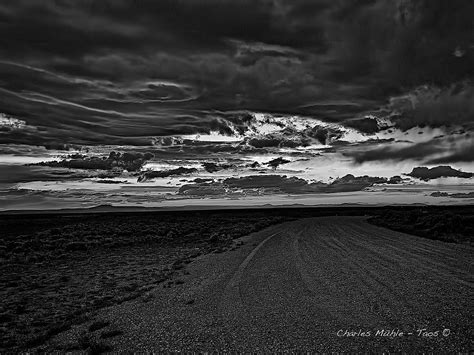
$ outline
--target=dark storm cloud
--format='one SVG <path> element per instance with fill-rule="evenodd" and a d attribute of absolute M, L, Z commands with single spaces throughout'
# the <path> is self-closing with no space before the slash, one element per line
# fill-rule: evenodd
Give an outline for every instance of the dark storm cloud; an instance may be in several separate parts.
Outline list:
<path fill-rule="evenodd" d="M 344 155 L 352 157 L 355 163 L 361 163 L 373 161 L 400 161 L 409 160 L 422 161 L 428 164 L 442 164 L 449 163 L 470 162 L 474 162 L 474 145 L 470 134 L 457 134 L 452 136 L 435 138 L 426 142 L 414 143 L 394 142 L 380 146 L 380 143 L 376 141 L 371 143 L 371 147 L 375 144 L 377 146 L 369 149 L 366 148 L 358 150 L 356 146 L 353 151 L 344 151 Z"/>
<path fill-rule="evenodd" d="M 419 160 L 436 153 L 442 152 L 445 148 L 436 142 L 430 141 L 421 143 L 409 145 L 401 148 L 397 147 L 392 144 L 364 151 L 347 153 L 346 154 L 353 157 L 356 163 L 360 163 L 374 161 L 390 160 L 401 161 L 409 159 Z"/>
<path fill-rule="evenodd" d="M 126 53 L 142 54 L 160 51 L 182 54 L 209 52 L 227 54 L 233 54 L 232 38 L 240 43 L 260 43 L 263 49 L 267 45 L 278 45 L 308 55 L 323 53 L 331 54 L 325 61 L 330 62 L 335 72 L 346 77 L 355 75 L 355 71 L 379 70 L 377 62 L 383 54 L 394 61 L 390 65 L 402 66 L 406 75 L 421 69 L 428 70 L 426 63 L 407 62 L 426 49 L 441 55 L 440 60 L 456 60 L 457 75 L 464 75 L 462 63 L 467 66 L 466 58 L 459 58 L 451 55 L 454 50 L 453 43 L 466 50 L 472 39 L 469 35 L 472 4 L 469 0 L 458 0 L 447 5 L 442 1 L 346 1 L 338 2 L 326 0 L 313 1 L 243 0 L 232 1 L 200 0 L 177 1 L 173 0 L 151 1 L 113 0 L 95 1 L 85 0 L 73 1 L 63 0 L 36 2 L 25 0 L 5 2 L 0 9 L 2 33 L 8 34 L 0 39 L 3 53 L 10 55 L 21 54 L 28 56 L 53 55 L 65 58 L 54 58 L 52 64 L 61 65 L 61 59 L 76 59 L 92 53 L 117 53 L 120 57 Z M 419 37 L 424 37 L 427 43 L 418 44 Z M 273 54 L 281 55 L 282 51 L 275 50 Z M 429 60 L 432 66 L 441 64 Z M 434 71 L 428 74 L 430 80 Z M 402 54 L 404 58 L 394 58 Z M 463 57 L 469 57 L 469 51 Z"/>
<path fill-rule="evenodd" d="M 0 111 L 26 121 L 27 125 L 37 127 L 37 132 L 15 132 L 0 136 L 1 143 L 23 142 L 30 143 L 60 139 L 72 143 L 148 144 L 150 136 L 207 132 L 214 126 L 225 126 L 205 115 L 210 110 L 227 110 L 243 109 L 273 112 L 314 114 L 326 119 L 340 122 L 387 102 L 388 96 L 425 83 L 443 86 L 473 76 L 472 18 L 474 4 L 471 0 L 373 1 L 236 0 L 232 1 L 210 0 L 102 0 L 49 0 L 38 2 L 26 0 L 11 0 L 0 3 L 0 63 L 2 96 L 0 100 Z M 462 100 L 464 117 L 469 117 L 473 107 L 466 103 L 472 98 L 470 83 L 461 96 L 453 91 L 436 106 L 455 107 Z M 417 112 L 402 121 L 404 126 L 443 123 L 441 118 L 433 122 Z M 372 132 L 377 128 L 360 121 L 361 131 Z M 330 109 L 326 104 L 331 102 L 337 102 Z"/>
<path fill-rule="evenodd" d="M 73 180 L 91 177 L 90 174 L 79 171 L 69 171 L 64 174 L 64 171 L 51 169 L 45 169 L 41 167 L 35 166 L 7 165 L 0 165 L 0 169 L 2 170 L 2 174 L 0 174 L 0 184 L 15 184 L 24 182 L 41 181 L 57 181 L 59 177 L 62 180 Z"/>
<path fill-rule="evenodd" d="M 323 45 L 323 29 L 316 23 L 307 23 L 296 21 L 285 21 L 285 10 L 278 10 L 283 7 L 271 1 L 238 0 L 234 1 L 200 0 L 179 1 L 173 0 L 154 1 L 150 0 L 105 0 L 100 2 L 87 0 L 72 1 L 52 0 L 39 3 L 26 0 L 6 2 L 0 9 L 2 28 L 10 36 L 1 38 L 4 50 L 31 51 L 61 55 L 68 57 L 79 56 L 101 49 L 128 49 L 148 51 L 164 50 L 187 51 L 191 49 L 199 51 L 227 47 L 227 39 L 233 39 L 283 45 L 294 47 L 319 47 Z M 301 6 L 296 3 L 291 8 Z M 322 9 L 326 6 L 318 6 Z"/>
<path fill-rule="evenodd" d="M 427 162 L 430 164 L 443 164 L 447 163 L 470 162 L 474 162 L 474 142 L 469 143 L 471 144 L 466 144 L 450 153 L 446 156 L 435 158 Z"/>
<path fill-rule="evenodd" d="M 460 171 L 453 168 L 449 166 L 438 166 L 431 168 L 423 167 L 419 167 L 413 168 L 412 172 L 406 175 L 422 180 L 427 181 L 444 177 L 455 177 L 467 179 L 474 177 L 474 173 Z"/>
<path fill-rule="evenodd" d="M 183 185 L 179 190 L 178 194 L 201 196 L 205 195 L 242 194 L 241 190 L 251 193 L 257 190 L 268 193 L 285 193 L 294 194 L 317 193 L 332 193 L 360 191 L 375 184 L 387 183 L 390 179 L 368 176 L 360 176 L 356 177 L 350 174 L 337 179 L 330 183 L 316 182 L 309 182 L 303 179 L 296 177 L 288 177 L 285 175 L 254 175 L 236 178 L 228 178 L 220 182 L 201 182 Z"/>
<path fill-rule="evenodd" d="M 421 127 L 425 126 L 438 127 L 447 125 L 460 126 L 471 128 L 474 126 L 474 87 L 471 81 L 467 80 L 442 88 L 426 85 L 418 88 L 401 97 L 392 98 L 388 108 L 396 114 L 392 119 L 396 127 L 406 130 L 417 126 Z"/>

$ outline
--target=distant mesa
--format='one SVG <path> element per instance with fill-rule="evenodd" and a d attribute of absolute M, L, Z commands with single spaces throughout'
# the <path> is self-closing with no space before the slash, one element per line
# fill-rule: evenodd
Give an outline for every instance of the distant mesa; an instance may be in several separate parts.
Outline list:
<path fill-rule="evenodd" d="M 417 167 L 413 169 L 411 173 L 405 175 L 426 181 L 443 177 L 451 177 L 466 178 L 470 178 L 474 176 L 474 173 L 463 172 L 459 170 L 454 169 L 449 166 L 438 166 L 433 168 L 421 167 Z"/>

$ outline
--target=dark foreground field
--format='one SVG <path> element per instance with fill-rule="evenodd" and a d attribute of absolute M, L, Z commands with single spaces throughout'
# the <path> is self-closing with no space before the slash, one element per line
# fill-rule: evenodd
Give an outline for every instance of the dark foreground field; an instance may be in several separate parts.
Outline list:
<path fill-rule="evenodd" d="M 101 352 L 119 350 L 267 350 L 369 350 L 376 338 L 336 337 L 340 327 L 355 330 L 382 327 L 401 327 L 406 330 L 448 328 L 452 330 L 451 336 L 387 340 L 383 338 L 374 345 L 392 352 L 401 349 L 468 351 L 470 346 L 472 282 L 472 239 L 474 223 L 474 207 L 400 207 L 394 208 L 323 208 L 185 212 L 0 215 L 0 279 L 2 286 L 0 290 L 0 350 L 48 350 Z M 304 219 L 311 216 L 367 216 L 354 219 L 343 217 Z M 416 237 L 380 228 L 375 225 L 420 236 Z"/>

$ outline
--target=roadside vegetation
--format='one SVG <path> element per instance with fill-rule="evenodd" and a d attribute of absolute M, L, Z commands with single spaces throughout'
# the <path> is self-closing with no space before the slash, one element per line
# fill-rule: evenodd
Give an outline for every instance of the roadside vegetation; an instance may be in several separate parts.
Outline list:
<path fill-rule="evenodd" d="M 71 324 L 88 321 L 90 312 L 114 304 L 141 297 L 146 301 L 150 290 L 156 287 L 170 287 L 176 284 L 176 279 L 185 272 L 185 266 L 198 256 L 213 252 L 217 253 L 238 247 L 232 240 L 288 219 L 283 216 L 267 216 L 263 213 L 245 212 L 234 214 L 217 213 L 211 214 L 188 213 L 184 214 L 129 214 L 22 216 L 0 217 L 1 233 L 0 240 L 0 331 L 0 351 L 24 349 L 40 345 L 57 333 L 69 328 Z M 99 327 L 103 324 L 95 324 L 93 329 Z"/>
<path fill-rule="evenodd" d="M 463 211 L 462 209 L 456 210 L 450 210 L 440 209 L 436 210 L 423 208 L 419 208 L 408 211 L 392 209 L 382 210 L 373 217 L 369 219 L 369 223 L 402 232 L 419 236 L 430 239 L 439 240 L 446 242 L 461 243 L 468 243 L 472 244 L 474 237 L 474 216 L 472 208 Z"/>

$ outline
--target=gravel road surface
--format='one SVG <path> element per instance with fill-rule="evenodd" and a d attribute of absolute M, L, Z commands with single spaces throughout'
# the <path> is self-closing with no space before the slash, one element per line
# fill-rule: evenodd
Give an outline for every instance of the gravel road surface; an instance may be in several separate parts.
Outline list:
<path fill-rule="evenodd" d="M 137 300 L 102 310 L 96 318 L 107 320 L 123 331 L 122 335 L 108 340 L 114 350 L 157 351 L 161 350 L 182 351 L 303 351 L 320 352 L 335 351 L 412 351 L 439 352 L 472 350 L 473 300 L 473 248 L 466 245 L 444 243 L 396 232 L 368 224 L 363 217 L 344 217 L 336 216 L 304 219 L 275 226 L 240 239 L 245 244 L 232 251 L 202 256 L 187 266 L 188 275 L 183 275 L 177 283 L 156 289 L 146 301 Z"/>

